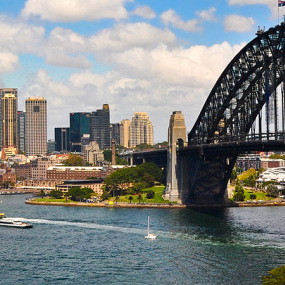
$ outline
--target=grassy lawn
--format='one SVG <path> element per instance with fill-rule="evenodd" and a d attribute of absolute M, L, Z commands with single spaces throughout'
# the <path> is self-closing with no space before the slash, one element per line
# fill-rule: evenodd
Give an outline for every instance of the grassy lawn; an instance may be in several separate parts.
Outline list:
<path fill-rule="evenodd" d="M 141 192 L 142 198 L 141 203 L 165 203 L 163 204 L 171 202 L 168 200 L 164 200 L 162 197 L 163 191 L 165 188 L 165 186 L 156 186 L 142 190 L 142 194 Z M 118 202 L 130 202 L 129 197 L 132 196 L 133 198 L 132 203 L 139 203 L 138 196 L 137 194 L 130 194 L 128 195 L 120 196 L 118 200 Z M 149 190 L 153 190 L 155 193 L 155 197 L 152 199 L 147 199 L 146 197 L 147 193 Z M 115 202 L 115 198 L 114 197 L 110 197 L 109 200 Z"/>
<path fill-rule="evenodd" d="M 65 202 L 69 203 L 70 202 L 74 202 L 76 201 L 67 200 L 66 202 L 66 199 L 65 198 L 59 199 L 52 198 L 46 197 L 44 198 L 40 198 L 34 199 L 34 201 L 41 202 Z"/>
<path fill-rule="evenodd" d="M 258 200 L 269 201 L 274 199 L 275 198 L 270 198 L 268 195 L 268 197 L 266 196 L 267 194 L 263 192 L 255 192 L 251 190 L 247 189 L 244 189 L 245 197 L 245 201 L 248 200 L 252 200 L 248 197 L 250 197 L 250 194 L 256 194 L 257 198 L 253 200 Z"/>

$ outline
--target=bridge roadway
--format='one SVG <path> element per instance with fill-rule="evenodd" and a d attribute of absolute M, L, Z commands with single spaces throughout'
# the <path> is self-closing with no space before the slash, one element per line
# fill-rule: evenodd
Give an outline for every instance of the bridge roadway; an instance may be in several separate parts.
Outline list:
<path fill-rule="evenodd" d="M 239 154 L 256 151 L 272 151 L 285 150 L 285 140 L 271 140 L 267 141 L 263 140 L 255 140 L 251 141 L 246 141 L 226 142 L 222 142 L 209 144 L 193 145 L 181 148 L 178 151 L 180 155 L 188 153 L 188 154 L 200 152 L 200 155 L 217 153 L 217 154 L 221 153 L 229 155 L 235 154 Z"/>

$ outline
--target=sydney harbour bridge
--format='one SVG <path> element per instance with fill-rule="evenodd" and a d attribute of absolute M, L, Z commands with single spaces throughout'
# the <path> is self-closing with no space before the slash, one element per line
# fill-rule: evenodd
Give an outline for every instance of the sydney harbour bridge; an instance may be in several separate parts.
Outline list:
<path fill-rule="evenodd" d="M 175 178 L 175 185 L 171 184 L 168 191 L 173 200 L 177 199 L 185 204 L 210 204 L 223 203 L 227 201 L 226 193 L 227 185 L 238 155 L 252 151 L 285 150 L 285 37 L 285 22 L 266 31 L 259 29 L 255 38 L 251 41 L 235 56 L 222 73 L 210 93 L 192 129 L 189 133 L 187 147 L 178 136 L 174 139 L 180 143 L 176 146 L 175 163 L 173 161 L 167 166 L 173 168 L 172 174 Z M 159 157 L 159 153 L 145 154 L 144 158 Z M 166 152 L 160 151 L 161 156 L 166 156 Z"/>

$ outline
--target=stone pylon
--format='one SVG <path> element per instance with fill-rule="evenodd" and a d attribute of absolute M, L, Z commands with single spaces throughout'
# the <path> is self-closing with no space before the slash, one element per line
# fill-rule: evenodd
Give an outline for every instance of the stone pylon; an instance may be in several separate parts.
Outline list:
<path fill-rule="evenodd" d="M 171 201 L 176 201 L 181 202 L 181 198 L 179 194 L 178 183 L 178 178 L 180 174 L 179 171 L 177 161 L 177 150 L 179 147 L 186 146 L 186 128 L 185 124 L 184 115 L 179 111 L 174 111 L 171 116 L 168 131 L 168 145 L 167 168 L 167 183 L 164 195 L 164 198 Z"/>

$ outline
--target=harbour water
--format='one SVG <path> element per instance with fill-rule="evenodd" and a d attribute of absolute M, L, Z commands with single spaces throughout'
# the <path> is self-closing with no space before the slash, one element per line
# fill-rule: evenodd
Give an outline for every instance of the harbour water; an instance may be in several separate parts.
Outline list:
<path fill-rule="evenodd" d="M 261 284 L 261 277 L 271 269 L 285 264 L 285 207 L 230 208 L 226 209 L 195 210 L 185 209 L 144 209 L 65 207 L 61 206 L 42 206 L 28 205 L 23 202 L 29 195 L 13 195 L 9 196 L 0 196 L 0 212 L 4 212 L 6 216 L 32 223 L 33 229 L 20 229 L 0 227 L 0 284 Z M 151 230 L 158 235 L 157 240 L 147 240 L 143 237 L 147 234 L 147 219 L 150 215 Z"/>

